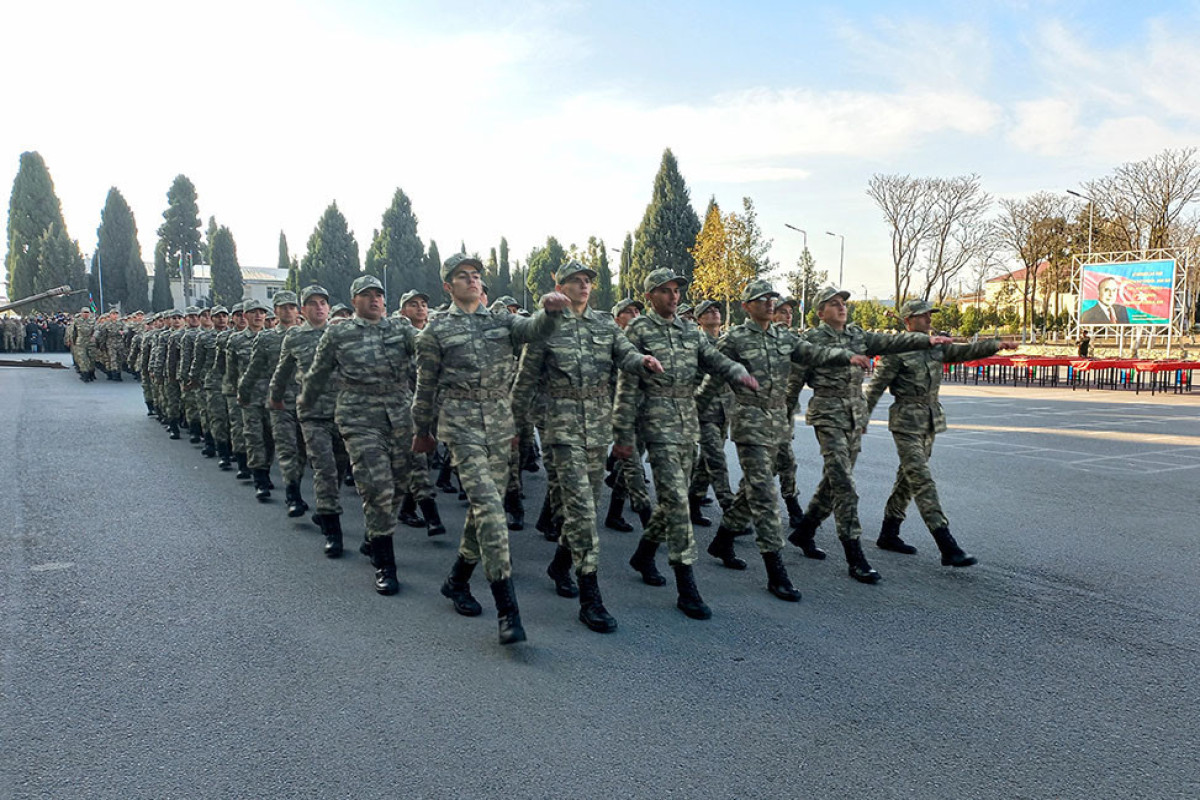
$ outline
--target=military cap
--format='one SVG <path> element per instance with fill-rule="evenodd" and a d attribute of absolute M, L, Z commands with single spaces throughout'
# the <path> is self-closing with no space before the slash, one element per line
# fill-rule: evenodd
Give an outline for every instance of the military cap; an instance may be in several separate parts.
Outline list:
<path fill-rule="evenodd" d="M 693 307 L 686 303 L 680 303 L 676 309 L 676 314 L 682 315 L 693 311 Z"/>
<path fill-rule="evenodd" d="M 833 286 L 826 286 L 817 294 L 816 305 L 819 307 L 836 296 L 840 296 L 844 300 L 848 300 L 850 296 L 850 292 L 839 289 Z"/>
<path fill-rule="evenodd" d="M 469 265 L 473 265 L 482 272 L 484 268 L 482 263 L 479 259 L 464 253 L 458 253 L 451 256 L 443 263 L 440 273 L 443 282 L 448 282 L 451 276 L 456 269 L 464 264 Z"/>
<path fill-rule="evenodd" d="M 638 300 L 630 298 L 626 298 L 616 303 L 611 310 L 614 317 L 618 315 L 631 306 L 637 308 L 639 312 L 644 310 L 644 304 Z"/>
<path fill-rule="evenodd" d="M 82 306 L 79 313 L 91 313 L 91 311 L 90 307 L 84 306 L 83 308 Z"/>
<path fill-rule="evenodd" d="M 756 279 L 749 282 L 742 294 L 741 302 L 749 302 L 770 296 L 779 297 L 779 293 L 775 291 L 769 282 L 761 279 Z"/>
<path fill-rule="evenodd" d="M 678 283 L 680 290 L 687 286 L 689 282 L 687 278 L 676 274 L 671 270 L 667 268 L 660 268 L 652 271 L 648 274 L 644 280 L 644 291 L 649 292 L 673 281 Z"/>
<path fill-rule="evenodd" d="M 776 306 L 777 309 L 787 305 L 797 308 L 799 307 L 799 301 L 794 297 L 789 296 L 780 299 Z"/>
<path fill-rule="evenodd" d="M 215 316 L 219 314 L 230 314 L 229 310 L 225 307 L 221 305 L 218 305 L 211 308 L 210 313 L 211 316 Z"/>
<path fill-rule="evenodd" d="M 185 316 L 183 312 L 182 312 L 177 309 L 172 309 L 165 313 L 168 318 L 181 318 Z"/>
<path fill-rule="evenodd" d="M 426 293 L 413 289 L 403 294 L 400 300 L 400 307 L 403 307 L 407 303 L 416 298 L 423 298 L 428 305 L 430 298 Z"/>
<path fill-rule="evenodd" d="M 201 313 L 201 309 L 196 306 L 187 306 L 184 312 L 185 316 L 199 315 Z"/>
<path fill-rule="evenodd" d="M 719 303 L 716 301 L 706 299 L 697 304 L 695 308 L 695 316 L 698 318 L 711 309 L 715 307 L 719 309 Z"/>
<path fill-rule="evenodd" d="M 230 314 L 243 313 L 245 301 L 240 301 L 234 304 L 230 309 Z"/>
<path fill-rule="evenodd" d="M 308 299 L 314 296 L 323 296 L 328 302 L 329 296 L 329 292 L 321 286 L 315 284 L 305 287 L 302 291 L 300 297 L 301 304 L 306 303 Z"/>
<path fill-rule="evenodd" d="M 520 309 L 521 305 L 512 295 L 505 295 L 498 298 L 498 301 L 503 303 L 506 307 L 509 306 L 516 306 Z"/>
<path fill-rule="evenodd" d="M 330 312 L 330 316 L 334 316 L 341 313 L 353 314 L 353 309 L 342 303 L 338 303 L 331 308 Z"/>
<path fill-rule="evenodd" d="M 277 317 L 272 309 L 268 309 L 266 315 L 266 319 L 269 320 L 276 319 Z"/>
<path fill-rule="evenodd" d="M 299 305 L 296 293 L 289 290 L 276 291 L 272 299 L 273 306 L 278 306 L 290 304 L 293 305 Z"/>
<path fill-rule="evenodd" d="M 556 284 L 562 285 L 571 277 L 577 274 L 586 274 L 589 278 L 594 279 L 597 277 L 598 273 L 594 270 L 584 265 L 575 259 L 572 259 L 565 264 L 559 267 L 555 274 L 555 280 Z"/>
<path fill-rule="evenodd" d="M 934 305 L 926 300 L 914 299 L 905 302 L 900 309 L 900 315 L 902 319 L 907 319 L 913 316 L 937 311 Z"/>
<path fill-rule="evenodd" d="M 350 288 L 352 298 L 369 289 L 375 289 L 385 294 L 385 291 L 382 282 L 376 277 L 372 275 L 362 275 L 353 281 Z"/>
<path fill-rule="evenodd" d="M 242 308 L 243 312 L 260 311 L 269 312 L 270 310 L 264 303 L 256 299 L 252 299 L 242 302 Z"/>

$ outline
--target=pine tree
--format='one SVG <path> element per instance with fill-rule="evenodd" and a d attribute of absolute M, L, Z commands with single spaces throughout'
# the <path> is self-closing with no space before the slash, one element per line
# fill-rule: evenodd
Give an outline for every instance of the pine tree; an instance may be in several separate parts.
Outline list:
<path fill-rule="evenodd" d="M 55 193 L 53 183 L 45 163 L 39 153 L 30 151 L 21 154 L 10 200 L 7 233 L 8 248 L 5 263 L 10 298 L 19 299 L 34 294 L 39 266 L 39 249 L 44 233 L 53 227 L 66 233 L 60 202 Z M 71 288 L 83 288 L 84 284 L 80 284 Z"/>
<path fill-rule="evenodd" d="M 182 278 L 184 289 L 183 302 L 189 306 L 194 300 L 189 293 L 192 288 L 192 268 L 194 263 L 200 263 L 202 258 L 200 230 L 201 226 L 196 190 L 190 179 L 180 173 L 174 180 L 167 194 L 168 208 L 163 212 L 164 222 L 157 230 L 162 249 L 166 274 L 169 279 Z M 158 297 L 158 277 L 156 273 L 155 297 Z"/>
<path fill-rule="evenodd" d="M 442 262 L 436 242 L 431 239 L 424 261 L 423 278 L 422 283 L 418 284 L 417 288 L 429 296 L 431 305 L 436 306 L 443 302 L 445 295 L 440 273 Z"/>
<path fill-rule="evenodd" d="M 827 271 L 817 269 L 815 261 L 810 251 L 805 247 L 797 261 L 795 270 L 789 273 L 787 277 L 787 283 L 788 293 L 799 300 L 805 313 L 814 306 L 816 294 L 827 279 Z"/>
<path fill-rule="evenodd" d="M 103 296 L 108 305 L 119 303 L 124 312 L 147 308 L 147 275 L 142 259 L 135 220 L 131 209 L 119 190 L 113 186 L 108 193 L 97 232 L 98 243 L 91 271 L 103 282 Z M 98 299 L 99 285 L 95 295 Z"/>
<path fill-rule="evenodd" d="M 634 283 L 632 277 L 633 237 L 627 232 L 620 254 L 617 291 L 618 299 L 624 299 L 641 297 L 643 293 L 643 287 Z"/>
<path fill-rule="evenodd" d="M 507 293 L 501 290 L 499 281 L 497 252 L 495 248 L 491 248 L 488 259 L 485 263 L 485 269 L 484 282 L 488 285 L 490 292 L 490 298 L 497 298 Z"/>
<path fill-rule="evenodd" d="M 498 276 L 497 280 L 500 287 L 499 291 L 505 295 L 514 295 L 514 287 L 511 270 L 509 262 L 509 248 L 506 238 L 502 237 L 500 241 L 498 255 Z"/>
<path fill-rule="evenodd" d="M 279 238 L 277 269 L 287 271 L 287 276 L 285 280 L 285 289 L 298 293 L 302 287 L 299 286 L 299 267 L 295 259 L 290 258 L 285 233 L 281 230 Z"/>
<path fill-rule="evenodd" d="M 218 226 L 214 216 L 210 216 L 208 223 L 207 232 L 201 247 L 202 254 L 200 263 L 211 264 L 212 250 L 212 242 L 218 230 Z"/>
<path fill-rule="evenodd" d="M 70 239 L 63 227 L 53 224 L 38 239 L 38 265 L 33 292 L 42 292 L 65 285 L 81 288 L 87 284 L 85 263 L 77 241 Z M 68 297 L 46 299 L 36 304 L 38 310 L 50 313 L 68 310 L 75 302 Z"/>
<path fill-rule="evenodd" d="M 592 291 L 589 303 L 594 309 L 609 310 L 614 305 L 615 301 L 611 270 L 608 259 L 607 250 L 604 241 L 592 235 L 588 241 L 587 250 L 583 256 L 582 263 L 596 271 L 597 276 L 593 283 Z"/>
<path fill-rule="evenodd" d="M 350 285 L 361 273 L 358 245 L 335 201 L 324 212 L 308 241 L 307 251 L 300 265 L 300 285 L 305 286 L 315 283 L 329 290 L 331 304 L 341 303 L 350 304 Z"/>
<path fill-rule="evenodd" d="M 235 241 L 229 229 L 221 225 L 211 238 L 211 280 L 213 303 L 228 307 L 242 300 L 244 291 L 243 276 L 238 260 Z"/>
<path fill-rule="evenodd" d="M 545 246 L 532 250 L 527 260 L 528 269 L 525 283 L 533 300 L 537 301 L 544 294 L 553 290 L 555 284 L 554 274 L 566 260 L 566 254 L 562 246 L 554 236 L 548 236 Z"/>
<path fill-rule="evenodd" d="M 151 309 L 156 312 L 173 308 L 174 302 L 170 286 L 170 269 L 167 263 L 166 254 L 166 243 L 160 239 L 155 248 L 154 271 L 151 302 Z"/>
<path fill-rule="evenodd" d="M 640 290 L 645 276 L 654 269 L 667 268 L 690 279 L 694 264 L 690 251 L 701 228 L 700 222 L 690 203 L 688 188 L 679 171 L 675 157 L 669 148 L 664 151 L 659 171 L 655 177 L 651 200 L 636 233 L 630 274 L 624 281 L 625 288 L 636 286 Z"/>
<path fill-rule="evenodd" d="M 375 232 L 366 256 L 366 273 L 374 275 L 383 282 L 387 293 L 387 307 L 392 310 L 399 307 L 399 299 L 405 292 L 423 285 L 425 281 L 424 258 L 424 247 L 417 232 L 418 220 L 412 210 L 411 202 L 402 189 L 396 188 L 391 204 L 382 216 L 382 228 Z"/>

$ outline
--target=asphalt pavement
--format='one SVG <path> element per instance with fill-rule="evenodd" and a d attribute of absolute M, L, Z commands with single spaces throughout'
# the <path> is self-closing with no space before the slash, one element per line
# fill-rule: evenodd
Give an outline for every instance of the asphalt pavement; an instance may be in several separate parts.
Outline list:
<path fill-rule="evenodd" d="M 0 798 L 553 797 L 1200 798 L 1198 652 L 1200 396 L 1135 397 L 1129 393 L 947 386 L 942 395 L 952 428 L 938 439 L 932 464 L 953 532 L 981 564 L 961 571 L 942 567 L 914 506 L 902 531 L 918 555 L 883 553 L 873 544 L 897 462 L 880 404 L 857 467 L 865 552 L 884 580 L 868 587 L 849 579 L 830 520 L 817 534 L 830 559 L 810 562 L 789 546 L 784 559 L 804 600 L 795 605 L 772 598 L 750 541 L 737 541 L 751 568 L 733 573 L 702 554 L 714 528 L 699 529 L 698 586 L 715 613 L 712 621 L 690 621 L 674 608 L 674 587 L 648 588 L 626 564 L 639 536 L 603 530 L 600 582 L 620 631 L 598 636 L 577 622 L 577 601 L 558 598 L 544 572 L 554 548 L 531 528 L 545 489 L 544 471 L 526 477 L 528 528 L 511 535 L 517 593 L 529 642 L 504 649 L 497 644 L 494 609 L 481 574 L 472 583 L 486 614 L 461 618 L 437 592 L 454 556 L 465 509 L 454 495 L 438 496 L 450 534 L 439 539 L 401 526 L 396 537 L 401 593 L 383 598 L 371 589 L 371 568 L 354 547 L 364 528 L 357 496 L 345 488 L 347 555 L 328 561 L 312 523 L 286 518 L 280 490 L 271 504 L 256 503 L 251 488 L 146 417 L 136 382 L 82 384 L 71 371 L 0 367 Z M 795 439 L 802 501 L 816 487 L 820 457 L 811 431 L 799 421 Z"/>

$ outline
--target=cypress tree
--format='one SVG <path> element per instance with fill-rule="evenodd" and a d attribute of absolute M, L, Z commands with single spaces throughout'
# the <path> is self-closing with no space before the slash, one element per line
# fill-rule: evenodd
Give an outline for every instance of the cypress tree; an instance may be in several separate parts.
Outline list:
<path fill-rule="evenodd" d="M 8 248 L 5 263 L 8 278 L 10 298 L 20 299 L 36 292 L 39 252 L 44 233 L 53 228 L 66 233 L 60 202 L 55 193 L 53 183 L 45 163 L 38 152 L 29 151 L 21 154 L 10 200 L 7 233 Z M 82 288 L 86 284 L 80 283 L 72 288 Z"/>
<path fill-rule="evenodd" d="M 220 226 L 210 240 L 211 256 L 210 268 L 213 302 L 228 307 L 242 300 L 244 290 L 242 273 L 238 261 L 235 241 L 229 229 L 225 226 Z"/>
<path fill-rule="evenodd" d="M 419 289 L 429 295 L 431 305 L 439 305 L 444 301 L 445 295 L 440 273 L 442 262 L 436 242 L 431 238 L 424 262 L 424 277 Z"/>
<path fill-rule="evenodd" d="M 401 188 L 396 188 L 390 207 L 383 213 L 381 230 L 376 230 L 366 256 L 366 272 L 380 278 L 387 290 L 387 306 L 390 311 L 398 308 L 401 294 L 426 284 L 425 265 L 425 249 L 417 232 L 418 220 L 412 210 L 411 201 Z"/>
<path fill-rule="evenodd" d="M 202 260 L 197 263 L 211 264 L 212 252 L 212 242 L 218 230 L 218 227 L 214 216 L 210 216 L 208 223 L 207 232 L 202 247 Z"/>
<path fill-rule="evenodd" d="M 619 299 L 638 298 L 644 293 L 641 285 L 635 283 L 633 279 L 632 262 L 634 245 L 632 235 L 627 232 L 620 254 L 618 281 L 618 291 Z"/>
<path fill-rule="evenodd" d="M 82 288 L 87 282 L 85 263 L 77 241 L 71 240 L 63 228 L 55 224 L 42 233 L 38 241 L 38 264 L 33 291 L 37 293 L 65 285 Z M 66 310 L 76 302 L 68 297 L 46 299 L 36 304 L 39 310 L 51 313 Z"/>
<path fill-rule="evenodd" d="M 597 309 L 608 310 L 616 303 L 611 270 L 608 258 L 606 245 L 602 239 L 597 241 L 595 237 L 589 237 L 589 254 L 595 252 L 594 261 L 589 265 L 597 271 L 597 276 L 595 281 L 591 298 L 591 305 Z"/>
<path fill-rule="evenodd" d="M 350 303 L 350 285 L 361 273 L 358 244 L 335 200 L 324 212 L 307 243 L 307 251 L 300 265 L 299 275 L 301 287 L 316 283 L 329 290 L 331 304 Z"/>
<path fill-rule="evenodd" d="M 183 303 L 190 306 L 195 299 L 186 293 L 192 286 L 192 267 L 203 260 L 200 230 L 201 226 L 195 186 L 187 177 L 181 174 L 176 177 L 167 193 L 168 207 L 163 213 L 164 221 L 157 231 L 162 248 L 166 276 L 170 279 L 181 278 L 184 286 Z M 156 260 L 155 295 L 156 300 L 159 292 Z"/>
<path fill-rule="evenodd" d="M 170 286 L 170 271 L 166 258 L 166 243 L 160 239 L 155 248 L 154 272 L 151 305 L 153 311 L 171 310 L 174 304 Z"/>
<path fill-rule="evenodd" d="M 526 284 L 532 298 L 536 301 L 544 294 L 554 289 L 554 274 L 566 260 L 566 253 L 562 246 L 555 237 L 549 236 L 544 247 L 533 249 L 527 260 L 527 271 Z"/>
<path fill-rule="evenodd" d="M 689 190 L 679 171 L 676 159 L 669 148 L 664 151 L 659 171 L 655 178 L 651 200 L 636 233 L 636 242 L 633 248 L 631 273 L 625 286 L 634 285 L 640 288 L 645 277 L 652 269 L 667 268 L 690 279 L 695 265 L 690 251 L 701 228 L 701 223 L 690 203 Z"/>
<path fill-rule="evenodd" d="M 498 261 L 498 277 L 497 282 L 503 289 L 503 294 L 512 295 L 516 291 L 509 262 L 509 247 L 506 238 L 502 237 L 499 244 Z"/>
<path fill-rule="evenodd" d="M 98 244 L 92 270 L 103 282 L 104 301 L 109 304 L 120 303 L 123 312 L 147 308 L 147 275 L 142 260 L 135 219 L 127 202 L 119 190 L 113 186 L 108 193 L 97 232 Z"/>
<path fill-rule="evenodd" d="M 285 283 L 285 289 L 298 293 L 301 287 L 299 285 L 299 267 L 297 262 L 289 257 L 288 247 L 286 237 L 282 229 L 279 238 L 279 247 L 278 254 L 277 269 L 288 271 Z"/>

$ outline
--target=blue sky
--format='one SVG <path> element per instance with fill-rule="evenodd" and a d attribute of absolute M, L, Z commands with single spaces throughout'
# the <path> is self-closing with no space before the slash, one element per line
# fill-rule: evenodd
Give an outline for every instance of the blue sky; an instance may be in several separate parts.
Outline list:
<path fill-rule="evenodd" d="M 202 215 L 231 226 L 243 265 L 274 266 L 278 232 L 284 229 L 293 252 L 300 252 L 325 206 L 336 198 L 364 251 L 396 186 L 411 195 L 424 239 L 435 238 L 446 255 L 462 240 L 483 254 L 504 235 L 519 259 L 551 233 L 567 244 L 599 235 L 613 248 L 639 223 L 664 146 L 673 148 L 699 214 L 712 195 L 728 210 L 751 196 L 781 268 L 789 268 L 800 253 L 800 237 L 783 223 L 805 228 L 819 266 L 837 271 L 838 243 L 826 230 L 846 235 L 846 288 L 886 296 L 890 282 L 887 230 L 864 190 L 876 171 L 944 176 L 976 172 L 996 198 L 1065 189 L 1166 148 L 1200 145 L 1200 83 L 1191 78 L 1200 56 L 1200 11 L 1195 3 L 886 3 L 542 2 L 432 4 L 412 2 L 210 2 L 201 6 L 132 0 L 6 4 L 0 11 L 0 91 L 7 112 L 0 128 L 0 179 L 9 187 L 21 151 L 35 148 L 48 160 L 72 235 L 90 252 L 106 191 L 115 184 L 132 203 L 146 256 L 150 255 L 171 179 L 182 171 L 197 184 Z"/>

